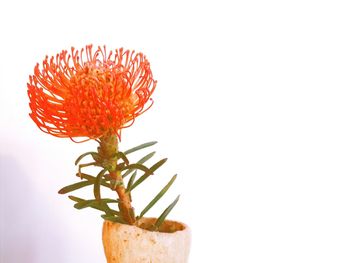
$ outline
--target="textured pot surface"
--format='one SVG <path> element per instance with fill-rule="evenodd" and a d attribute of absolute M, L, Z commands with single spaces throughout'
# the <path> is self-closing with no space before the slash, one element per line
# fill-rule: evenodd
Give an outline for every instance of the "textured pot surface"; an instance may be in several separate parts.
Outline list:
<path fill-rule="evenodd" d="M 103 225 L 103 241 L 104 249 L 107 260 L 108 263 L 187 263 L 189 254 L 191 238 L 189 227 L 182 223 L 168 220 L 164 222 L 159 232 L 148 231 L 139 227 L 147 228 L 147 226 L 155 222 L 155 218 L 142 218 L 138 224 L 140 227 L 127 225 L 105 221 Z"/>

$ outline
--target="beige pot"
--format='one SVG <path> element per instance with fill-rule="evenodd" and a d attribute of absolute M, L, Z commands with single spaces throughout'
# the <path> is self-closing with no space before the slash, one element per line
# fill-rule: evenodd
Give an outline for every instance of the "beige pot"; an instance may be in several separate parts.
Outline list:
<path fill-rule="evenodd" d="M 148 227 L 155 222 L 156 219 L 152 218 L 143 218 L 138 222 L 138 226 L 133 226 L 105 221 L 103 225 L 103 241 L 104 249 L 107 260 L 108 263 L 187 263 L 190 249 L 190 239 L 191 241 L 190 229 L 184 224 L 179 222 L 167 220 L 163 223 L 159 233 L 143 229 Z"/>

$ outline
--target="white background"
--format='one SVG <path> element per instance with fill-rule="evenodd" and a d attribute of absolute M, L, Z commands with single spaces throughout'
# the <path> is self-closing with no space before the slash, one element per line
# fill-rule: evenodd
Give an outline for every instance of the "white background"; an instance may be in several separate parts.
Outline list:
<path fill-rule="evenodd" d="M 79 154 L 95 149 L 97 143 L 74 144 L 69 140 L 55 138 L 40 132 L 28 116 L 29 111 L 26 84 L 35 64 L 42 61 L 45 55 L 53 55 L 72 46 L 79 48 L 86 44 L 105 45 L 110 49 L 123 47 L 144 52 L 150 61 L 158 86 L 154 96 L 155 103 L 151 110 L 137 119 L 134 125 L 123 132 L 122 149 L 148 141 L 157 140 L 158 158 L 169 157 L 168 163 L 157 176 L 137 190 L 135 206 L 140 209 L 174 173 L 180 174 L 174 188 L 150 214 L 155 216 L 181 192 L 181 200 L 169 217 L 186 222 L 192 228 L 193 240 L 190 262 L 235 262 L 239 263 L 262 262 L 318 262 L 350 262 L 350 135 L 350 10 L 349 1 L 144 1 L 13 1 L 0 2 L 0 84 L 1 238 L 1 262 L 47 263 L 105 262 L 101 240 L 101 220 L 98 213 L 89 210 L 76 211 L 68 198 L 57 194 L 58 188 L 76 181 L 74 161 Z"/>

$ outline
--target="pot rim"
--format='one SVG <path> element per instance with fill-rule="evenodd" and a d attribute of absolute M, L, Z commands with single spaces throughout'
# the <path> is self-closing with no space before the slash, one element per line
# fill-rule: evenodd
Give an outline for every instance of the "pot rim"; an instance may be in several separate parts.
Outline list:
<path fill-rule="evenodd" d="M 190 231 L 190 229 L 188 225 L 182 222 L 175 220 L 166 219 L 163 223 L 164 224 L 169 224 L 171 225 L 176 224 L 178 228 L 182 228 L 171 232 L 161 231 L 153 231 L 143 228 L 138 225 L 132 225 L 124 224 L 117 222 L 113 222 L 108 220 L 104 220 L 104 224 L 111 224 L 117 226 L 131 229 L 134 228 L 138 229 L 140 231 L 147 233 L 157 233 L 157 235 L 163 235 L 176 234 L 181 233 L 186 231 Z M 157 219 L 158 218 L 150 217 L 144 217 L 140 219 L 139 218 L 138 222 L 147 221 L 156 221 Z"/>

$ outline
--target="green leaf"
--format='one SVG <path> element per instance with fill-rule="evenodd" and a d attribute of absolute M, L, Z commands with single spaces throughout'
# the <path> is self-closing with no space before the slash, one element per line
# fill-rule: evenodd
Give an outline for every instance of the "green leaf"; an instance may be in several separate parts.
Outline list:
<path fill-rule="evenodd" d="M 115 214 L 111 208 L 109 207 L 107 203 L 103 203 L 101 204 L 104 209 L 104 212 L 108 215 L 112 216 L 115 215 L 119 215 L 120 213 Z"/>
<path fill-rule="evenodd" d="M 68 196 L 68 198 L 76 202 L 84 201 L 85 200 L 74 196 L 69 195 L 71 196 Z"/>
<path fill-rule="evenodd" d="M 83 209 L 89 207 L 94 208 L 101 211 L 105 212 L 105 207 L 102 206 L 102 203 L 100 204 L 95 201 L 97 200 L 83 200 L 85 201 L 77 202 L 78 203 L 74 204 L 74 208 L 79 209 L 77 210 Z"/>
<path fill-rule="evenodd" d="M 81 177 L 85 179 L 94 183 L 96 178 L 95 176 L 90 175 L 83 173 L 81 173 Z M 76 173 L 76 176 L 79 177 L 80 177 L 79 173 Z"/>
<path fill-rule="evenodd" d="M 98 165 L 97 164 L 96 162 L 90 162 L 92 163 L 80 164 L 78 167 L 78 173 L 80 178 L 82 178 L 81 173 L 82 175 L 81 170 L 82 168 L 94 165 Z"/>
<path fill-rule="evenodd" d="M 110 174 L 106 174 L 102 177 L 105 178 L 106 181 L 110 181 L 113 180 L 113 177 L 110 176 Z"/>
<path fill-rule="evenodd" d="M 153 141 L 151 142 L 145 143 L 138 146 L 132 148 L 124 152 L 125 156 L 126 155 L 139 150 L 152 146 L 157 143 L 157 141 Z"/>
<path fill-rule="evenodd" d="M 122 152 L 118 152 L 117 155 L 118 160 L 120 158 L 121 158 L 127 166 L 129 163 L 129 161 L 125 154 Z"/>
<path fill-rule="evenodd" d="M 161 160 L 152 166 L 150 169 L 152 172 L 152 173 L 154 172 L 160 167 L 167 161 L 167 158 L 165 158 Z"/>
<path fill-rule="evenodd" d="M 129 190 L 134 182 L 134 181 L 136 177 L 137 172 L 135 171 L 130 178 L 127 185 L 127 192 L 129 192 Z"/>
<path fill-rule="evenodd" d="M 105 199 L 95 200 L 97 199 L 85 200 L 76 203 L 74 206 L 74 207 L 78 209 L 82 209 L 87 207 L 91 207 L 94 206 L 99 207 L 104 204 L 109 203 L 118 203 L 118 200 L 107 198 L 103 198 Z"/>
<path fill-rule="evenodd" d="M 150 153 L 140 159 L 137 163 L 142 164 L 144 163 L 152 157 L 153 157 L 156 152 L 154 151 Z"/>
<path fill-rule="evenodd" d="M 60 194 L 65 194 L 81 188 L 89 185 L 93 184 L 92 182 L 88 181 L 83 181 L 81 182 L 75 183 L 67 186 L 65 187 L 64 187 L 57 192 Z"/>
<path fill-rule="evenodd" d="M 149 159 L 153 157 L 156 152 L 152 152 L 148 154 L 142 158 L 136 163 L 138 164 L 142 164 L 149 160 Z M 136 169 L 129 169 L 129 170 L 125 172 L 122 176 L 124 178 L 134 171 Z"/>
<path fill-rule="evenodd" d="M 75 164 L 76 166 L 85 156 L 92 155 L 94 158 L 94 154 L 96 156 L 99 154 L 96 152 L 87 152 L 81 155 L 76 159 Z"/>
<path fill-rule="evenodd" d="M 91 184 L 94 184 L 96 179 L 96 177 L 83 173 L 80 174 L 80 176 L 78 172 L 76 175 L 77 176 L 83 178 L 91 182 L 93 183 Z M 110 187 L 109 183 L 105 180 L 102 179 L 101 181 L 101 185 L 106 187 L 110 188 Z"/>
<path fill-rule="evenodd" d="M 144 175 L 141 176 L 130 188 L 129 192 L 133 190 L 135 188 L 140 184 L 152 174 L 167 161 L 167 158 L 161 160 L 152 166 L 149 170 L 149 172 L 145 172 Z"/>
<path fill-rule="evenodd" d="M 145 207 L 141 213 L 140 212 L 139 218 L 142 218 L 150 209 L 151 208 L 155 205 L 157 201 L 159 201 L 162 196 L 166 193 L 171 186 L 175 180 L 177 176 L 178 175 L 174 175 L 164 188 L 159 192 L 149 204 Z"/>
<path fill-rule="evenodd" d="M 145 172 L 150 172 L 150 169 L 145 166 L 141 164 L 135 163 L 136 164 L 131 164 L 126 166 L 121 169 L 121 171 L 126 170 L 131 170 L 129 169 L 137 170 L 135 169 L 141 170 Z"/>
<path fill-rule="evenodd" d="M 162 224 L 168 215 L 177 203 L 180 197 L 180 194 L 164 211 L 157 220 L 154 226 L 154 230 L 157 231 L 158 231 L 159 228 Z"/>
<path fill-rule="evenodd" d="M 103 169 L 97 176 L 94 183 L 94 195 L 96 200 L 100 200 L 101 199 L 100 188 L 101 183 L 102 179 L 102 178 L 104 174 L 107 170 L 108 169 Z"/>
<path fill-rule="evenodd" d="M 105 212 L 106 214 L 110 214 L 110 213 L 115 215 L 119 215 L 120 214 L 119 212 L 108 207 L 109 206 L 105 203 L 99 204 L 94 204 L 92 201 L 91 203 L 89 202 L 89 207 Z M 68 196 L 69 198 L 70 199 L 78 203 L 78 202 L 82 202 L 90 201 L 92 200 L 87 200 L 73 196 Z M 114 202 L 118 202 L 117 200 L 111 199 Z M 81 209 L 83 208 L 79 208 L 77 209 Z M 102 198 L 101 200 L 103 200 Z"/>
<path fill-rule="evenodd" d="M 123 161 L 123 163 L 118 163 L 120 164 L 116 165 L 116 169 L 121 171 L 122 170 L 126 167 L 126 165 Z"/>

